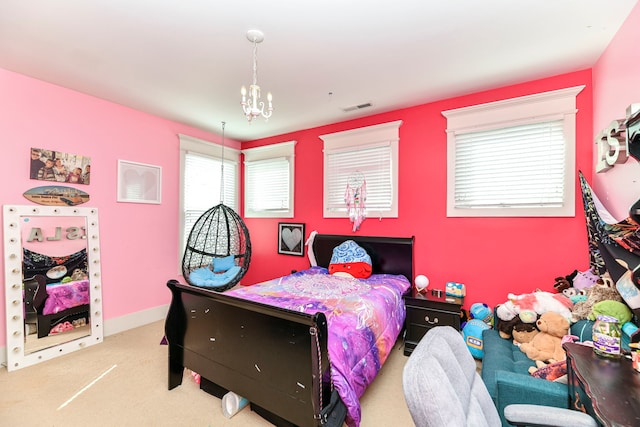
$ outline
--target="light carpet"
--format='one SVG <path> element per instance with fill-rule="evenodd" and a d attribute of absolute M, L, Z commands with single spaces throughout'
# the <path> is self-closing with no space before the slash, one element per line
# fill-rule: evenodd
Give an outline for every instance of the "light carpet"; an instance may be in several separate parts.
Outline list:
<path fill-rule="evenodd" d="M 62 427 L 89 426 L 163 426 L 216 427 L 221 426 L 252 427 L 272 425 L 246 407 L 230 419 L 222 414 L 221 400 L 200 390 L 187 369 L 181 386 L 169 391 L 167 387 L 167 346 L 159 345 L 164 332 L 164 322 L 156 322 L 151 324 L 107 337 L 103 343 L 29 367 L 9 373 L 5 368 L 0 369 L 0 426 L 31 427 L 58 426 Z M 376 379 L 361 398 L 362 412 L 361 427 L 394 426 L 413 426 L 412 421 L 404 400 L 402 389 L 402 370 L 407 359 L 403 354 L 401 346 L 397 344 Z"/>

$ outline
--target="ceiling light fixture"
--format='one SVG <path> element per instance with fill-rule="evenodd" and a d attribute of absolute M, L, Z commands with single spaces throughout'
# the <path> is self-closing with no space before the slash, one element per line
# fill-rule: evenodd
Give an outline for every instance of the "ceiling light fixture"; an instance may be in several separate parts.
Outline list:
<path fill-rule="evenodd" d="M 273 112 L 272 100 L 272 96 L 270 92 L 267 95 L 268 106 L 265 113 L 265 105 L 264 101 L 261 101 L 261 91 L 260 87 L 257 83 L 257 44 L 262 42 L 264 39 L 264 34 L 258 30 L 249 30 L 247 33 L 247 39 L 253 43 L 253 78 L 252 83 L 249 87 L 249 93 L 247 99 L 247 91 L 244 85 L 241 89 L 242 101 L 241 103 L 245 116 L 250 123 L 255 117 L 261 116 L 268 120 L 271 116 Z"/>

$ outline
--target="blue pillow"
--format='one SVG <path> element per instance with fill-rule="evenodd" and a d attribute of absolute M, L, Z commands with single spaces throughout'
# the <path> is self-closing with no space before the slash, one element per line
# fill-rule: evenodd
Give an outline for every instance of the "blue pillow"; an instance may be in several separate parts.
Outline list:
<path fill-rule="evenodd" d="M 222 258 L 213 258 L 213 269 L 214 273 L 224 272 L 235 266 L 235 259 L 234 255 L 230 255 Z"/>

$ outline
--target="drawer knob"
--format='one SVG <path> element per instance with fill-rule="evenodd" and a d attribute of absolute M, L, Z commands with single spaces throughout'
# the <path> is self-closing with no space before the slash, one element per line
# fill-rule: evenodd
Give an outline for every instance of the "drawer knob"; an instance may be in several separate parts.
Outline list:
<path fill-rule="evenodd" d="M 425 321 L 428 323 L 433 325 L 438 324 L 439 321 L 437 317 L 432 321 L 433 320 L 430 320 L 429 316 L 425 316 Z"/>

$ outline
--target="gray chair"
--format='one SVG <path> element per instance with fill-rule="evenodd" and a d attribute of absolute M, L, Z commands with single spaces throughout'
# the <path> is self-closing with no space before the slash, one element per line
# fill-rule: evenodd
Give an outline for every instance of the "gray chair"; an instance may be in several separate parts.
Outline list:
<path fill-rule="evenodd" d="M 434 327 L 424 336 L 407 361 L 403 373 L 403 388 L 406 402 L 416 427 L 460 427 L 464 426 L 481 427 L 496 427 L 501 425 L 500 417 L 483 381 L 476 371 L 476 364 L 464 342 L 462 335 L 450 326 Z M 508 405 L 504 413 L 506 419 L 512 424 L 518 426 L 597 427 L 595 420 L 586 414 L 568 409 L 524 404 Z"/>

